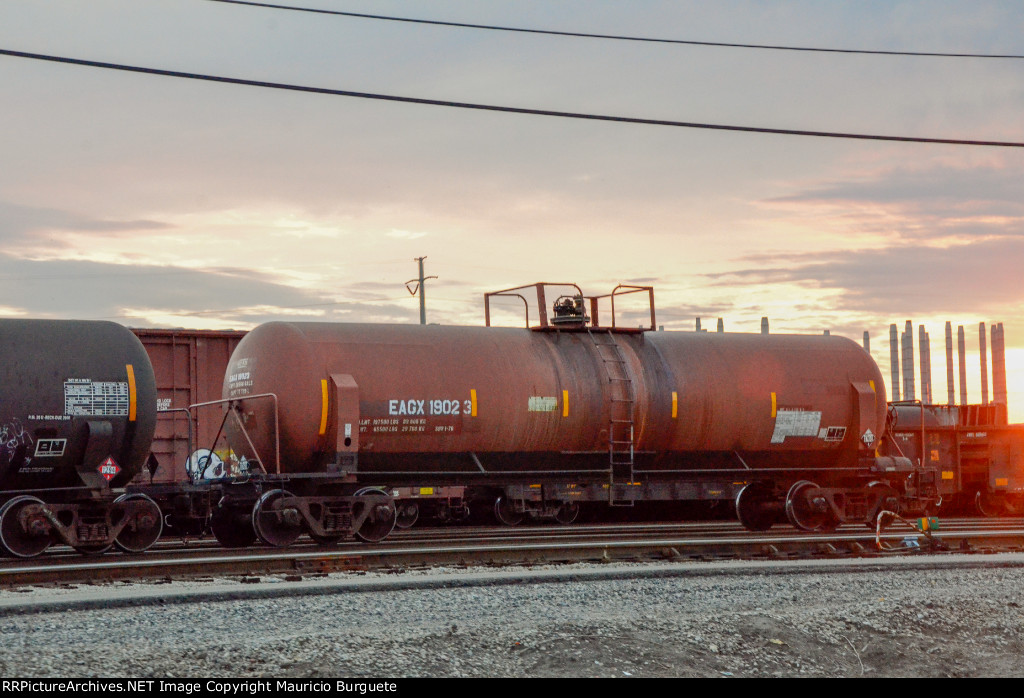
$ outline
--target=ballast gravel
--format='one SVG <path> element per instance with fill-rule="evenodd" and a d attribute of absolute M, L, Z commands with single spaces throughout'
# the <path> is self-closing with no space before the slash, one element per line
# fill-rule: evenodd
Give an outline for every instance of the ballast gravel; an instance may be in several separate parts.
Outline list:
<path fill-rule="evenodd" d="M 926 559 L 873 568 L 793 565 L 787 563 L 569 566 L 538 572 L 559 575 L 576 570 L 595 579 L 556 582 L 530 571 L 436 570 L 387 575 L 351 574 L 287 581 L 269 576 L 252 585 L 233 579 L 163 584 L 106 584 L 73 589 L 36 587 L 0 591 L 0 672 L 4 677 L 49 678 L 127 677 L 132 678 L 524 677 L 1023 676 L 1024 667 L 1024 556 L 984 556 L 984 568 L 928 567 Z M 406 586 L 397 590 L 346 588 L 352 581 L 385 585 L 396 580 Z M 221 588 L 239 599 L 213 600 Z M 92 609 L 82 599 L 107 599 Z M 141 605 L 124 605 L 147 595 L 152 598 Z M 258 588 L 263 596 L 246 597 L 249 588 Z"/>

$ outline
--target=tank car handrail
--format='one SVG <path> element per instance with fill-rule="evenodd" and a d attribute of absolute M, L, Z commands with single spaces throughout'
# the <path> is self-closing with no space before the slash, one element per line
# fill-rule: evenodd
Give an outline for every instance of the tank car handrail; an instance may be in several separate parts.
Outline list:
<path fill-rule="evenodd" d="M 94 488 L 87 486 L 70 486 L 68 487 L 40 487 L 20 489 L 3 489 L 3 496 L 26 494 L 35 494 L 57 492 L 93 492 Z M 117 491 L 125 488 L 111 488 L 111 491 Z"/>
<path fill-rule="evenodd" d="M 517 294 L 497 292 L 493 294 L 485 294 L 485 326 L 490 327 L 490 311 L 489 298 L 491 295 L 495 295 L 503 297 L 517 297 L 524 302 L 525 322 L 525 326 L 529 328 L 529 307 L 527 299 L 520 294 L 516 293 Z"/>
<path fill-rule="evenodd" d="M 482 474 L 487 474 L 486 470 L 475 452 L 470 452 L 470 456 Z"/>
<path fill-rule="evenodd" d="M 539 327 L 544 328 L 549 327 L 544 289 L 549 286 L 556 287 L 569 287 L 574 288 L 579 296 L 584 297 L 582 290 L 576 283 L 568 282 L 537 282 L 520 286 L 484 294 L 485 302 L 485 325 L 490 328 L 490 300 L 491 296 L 512 297 L 518 297 L 523 300 L 526 307 L 526 327 L 529 328 L 529 304 L 525 297 L 515 292 L 525 289 L 532 288 L 536 289 L 539 319 Z"/>
<path fill-rule="evenodd" d="M 211 406 L 221 404 L 228 404 L 230 408 L 232 403 L 238 403 L 244 400 L 252 400 L 264 398 L 271 398 L 273 401 L 275 446 L 275 474 L 281 475 L 280 457 L 279 419 L 278 408 L 279 403 L 278 396 L 274 393 L 260 393 L 236 398 L 224 398 L 216 400 L 192 404 L 188 408 L 190 411 L 197 408 Z M 246 439 L 255 454 L 259 457 L 258 453 L 248 436 L 239 419 L 239 424 Z"/>
<path fill-rule="evenodd" d="M 733 474 L 738 473 L 749 474 L 772 473 L 817 472 L 825 471 L 830 472 L 864 472 L 864 467 L 842 467 L 820 466 L 815 467 L 770 468 L 744 469 L 735 468 L 685 469 L 666 469 L 662 470 L 636 469 L 633 473 L 644 474 L 674 474 L 678 473 L 709 474 Z"/>
<path fill-rule="evenodd" d="M 481 471 L 485 475 L 545 475 L 578 474 L 605 475 L 611 472 L 609 468 L 587 470 L 579 469 L 539 470 L 503 470 Z M 413 476 L 424 477 L 425 473 L 421 471 L 383 471 L 373 470 L 358 474 L 367 478 L 380 475 L 393 476 Z M 470 475 L 475 473 L 471 470 L 447 471 L 440 471 L 432 470 L 426 473 L 430 476 L 443 475 L 447 476 Z"/>
<path fill-rule="evenodd" d="M 682 469 L 665 469 L 661 470 L 641 469 L 634 470 L 634 474 L 749 474 L 772 473 L 819 472 L 826 470 L 830 472 L 865 472 L 863 467 L 802 467 L 800 468 L 774 468 L 742 469 L 738 468 Z M 607 474 L 612 471 L 607 468 L 589 469 L 527 470 L 500 470 L 480 471 L 486 475 L 498 475 L 584 474 L 595 475 Z M 359 474 L 366 477 L 379 476 L 424 476 L 424 471 L 382 471 L 374 470 Z M 452 476 L 474 474 L 473 470 L 443 471 L 430 470 L 428 474 L 432 476 Z"/>
<path fill-rule="evenodd" d="M 612 317 L 610 329 L 617 329 L 615 310 L 615 297 L 635 293 L 647 292 L 649 298 L 650 324 L 649 331 L 657 330 L 653 287 L 629 284 L 618 284 L 609 294 L 586 296 L 577 283 L 548 282 L 538 282 L 484 294 L 485 306 L 485 326 L 491 327 L 490 308 L 491 297 L 517 297 L 525 303 L 525 326 L 529 330 L 529 301 L 518 291 L 531 288 L 536 289 L 539 318 L 539 324 L 536 329 L 548 329 L 551 325 L 548 318 L 545 291 L 546 287 L 560 287 L 576 289 L 576 297 L 589 302 L 591 328 L 600 328 L 598 302 L 603 299 L 610 299 Z M 584 324 L 588 318 L 583 318 Z"/>
<path fill-rule="evenodd" d="M 596 306 L 599 299 L 609 298 L 611 305 L 612 322 L 611 327 L 616 329 L 615 304 L 615 297 L 618 296 L 647 291 L 649 296 L 649 304 L 651 321 L 650 330 L 656 330 L 656 320 L 653 290 L 653 286 L 645 286 L 626 284 L 619 284 L 613 289 L 611 293 L 598 296 L 589 297 L 592 307 L 592 316 L 596 318 L 597 314 Z M 621 292 L 620 289 L 629 289 Z"/>
<path fill-rule="evenodd" d="M 733 451 L 734 454 L 744 468 L 748 470 L 751 470 L 750 466 L 744 461 L 742 457 L 739 453 L 738 451 Z"/>

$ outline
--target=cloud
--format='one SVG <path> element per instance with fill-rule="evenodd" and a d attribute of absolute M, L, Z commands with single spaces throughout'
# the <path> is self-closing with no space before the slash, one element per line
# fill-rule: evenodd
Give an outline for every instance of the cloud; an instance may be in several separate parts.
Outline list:
<path fill-rule="evenodd" d="M 797 188 L 794 192 L 764 200 L 761 204 L 782 209 L 782 225 L 787 220 L 804 228 L 819 218 L 821 227 L 839 235 L 831 239 L 822 238 L 821 252 L 766 252 L 738 258 L 732 271 L 706 275 L 716 287 L 781 287 L 787 284 L 814 291 L 814 298 L 827 298 L 830 309 L 820 308 L 837 325 L 850 325 L 849 313 L 878 315 L 884 317 L 934 313 L 973 314 L 999 310 L 1024 300 L 1024 291 L 1019 282 L 1019 260 L 1024 258 L 1024 199 L 1020 183 L 1024 178 L 1024 167 L 1004 164 L 997 156 L 983 162 L 923 160 L 912 165 L 876 169 Z M 845 241 L 848 249 L 836 250 Z"/>
<path fill-rule="evenodd" d="M 1024 203 L 1020 199 L 1020 179 L 1004 168 L 990 167 L 972 167 L 930 166 L 926 169 L 916 168 L 898 168 L 843 180 L 832 181 L 794 194 L 777 197 L 771 200 L 778 202 L 887 203 L 913 207 L 918 210 L 925 210 L 924 206 L 937 204 L 956 207 L 1001 204 L 1020 214 L 1024 213 Z"/>
<path fill-rule="evenodd" d="M 717 286 L 759 286 L 795 282 L 807 288 L 838 291 L 833 303 L 836 310 L 902 315 L 938 312 L 956 312 L 968 314 L 1024 301 L 1024 289 L 1020 282 L 1020 260 L 1024 258 L 1024 237 L 1001 237 L 947 247 L 923 245 L 907 245 L 878 250 L 757 256 L 747 258 L 746 262 L 758 265 L 723 273 L 706 275 Z"/>
<path fill-rule="evenodd" d="M 185 268 L 108 264 L 80 261 L 31 261 L 0 254 L 0 287 L 8 307 L 30 315 L 91 319 L 124 317 L 126 308 L 148 308 L 167 313 L 190 311 L 225 318 L 248 318 L 238 310 L 255 306 L 303 306 L 331 300 L 323 296 L 273 282 L 257 273 L 191 270 Z M 145 318 L 131 318 L 132 322 L 149 324 Z"/>
<path fill-rule="evenodd" d="M 18 243 L 28 241 L 41 234 L 63 232 L 115 234 L 170 229 L 172 225 L 152 220 L 105 220 L 74 212 L 55 208 L 36 207 L 20 205 L 0 200 L 0 243 Z"/>
<path fill-rule="evenodd" d="M 386 236 L 398 239 L 409 240 L 413 240 L 425 237 L 430 234 L 428 232 L 420 231 L 418 232 L 394 229 L 385 233 Z"/>
<path fill-rule="evenodd" d="M 837 219 L 850 231 L 895 233 L 904 239 L 960 238 L 999 235 L 1024 236 L 1024 189 L 1020 184 L 1024 179 L 1024 168 L 1019 165 L 1007 166 L 997 163 L 973 164 L 964 162 L 953 164 L 922 161 L 913 167 L 899 167 L 848 176 L 805 187 L 795 192 L 765 200 L 762 204 L 800 212 L 826 211 L 830 222 Z"/>

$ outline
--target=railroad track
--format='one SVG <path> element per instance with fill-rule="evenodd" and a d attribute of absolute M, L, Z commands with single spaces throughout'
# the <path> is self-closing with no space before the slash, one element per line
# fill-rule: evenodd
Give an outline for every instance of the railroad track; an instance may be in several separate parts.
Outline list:
<path fill-rule="evenodd" d="M 211 579 L 215 577 L 237 577 L 241 582 L 256 581 L 263 575 L 280 575 L 290 579 L 341 571 L 396 570 L 442 566 L 525 565 L 595 561 L 623 561 L 744 559 L 799 559 L 914 555 L 923 552 L 981 553 L 1024 550 L 1024 519 L 953 519 L 942 521 L 943 528 L 926 536 L 907 527 L 892 527 L 878 538 L 864 526 L 844 526 L 829 534 L 810 534 L 781 526 L 764 534 L 751 534 L 732 522 L 615 525 L 421 529 L 398 532 L 384 543 L 371 546 L 354 542 L 332 547 L 304 544 L 285 549 L 259 548 L 227 551 L 202 540 L 185 546 L 180 542 L 163 541 L 147 554 L 83 557 L 69 549 L 35 560 L 11 560 L 0 563 L 0 587 L 39 584 L 76 584 L 118 580 Z"/>

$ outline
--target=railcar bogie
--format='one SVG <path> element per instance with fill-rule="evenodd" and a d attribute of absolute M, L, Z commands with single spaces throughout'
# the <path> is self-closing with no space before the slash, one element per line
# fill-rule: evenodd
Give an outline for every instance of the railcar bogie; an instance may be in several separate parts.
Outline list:
<path fill-rule="evenodd" d="M 148 549 L 158 541 L 163 531 L 163 516 L 159 507 L 153 499 L 143 493 L 125 493 L 116 498 L 114 504 L 122 504 L 125 508 L 124 524 L 120 531 L 114 539 L 115 546 L 123 552 L 132 553 L 139 553 Z"/>

